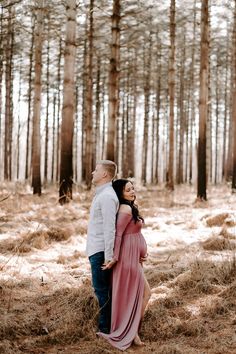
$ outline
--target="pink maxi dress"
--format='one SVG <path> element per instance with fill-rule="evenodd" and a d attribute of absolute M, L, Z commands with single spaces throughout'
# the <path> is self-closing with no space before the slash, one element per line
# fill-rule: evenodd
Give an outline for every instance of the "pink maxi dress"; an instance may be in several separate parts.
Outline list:
<path fill-rule="evenodd" d="M 112 279 L 112 304 L 111 327 L 111 334 L 97 333 L 101 336 L 108 340 L 111 345 L 121 350 L 125 350 L 131 345 L 138 330 L 140 322 L 144 290 L 144 275 L 142 266 L 140 263 L 140 257 L 144 257 L 147 253 L 147 247 L 146 242 L 141 232 L 142 225 L 142 221 L 134 222 L 132 215 L 124 212 L 119 212 L 117 218 L 115 243 L 114 252 L 114 257 L 117 261 L 113 268 Z"/>

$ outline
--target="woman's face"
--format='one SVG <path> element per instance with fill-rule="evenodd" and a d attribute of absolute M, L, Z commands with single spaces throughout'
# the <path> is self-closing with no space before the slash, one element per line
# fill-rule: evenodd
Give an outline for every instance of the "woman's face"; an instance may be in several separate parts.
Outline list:
<path fill-rule="evenodd" d="M 127 182 L 124 188 L 123 193 L 123 198 L 129 201 L 134 201 L 136 196 L 135 197 L 134 187 L 132 183 L 131 182 Z"/>

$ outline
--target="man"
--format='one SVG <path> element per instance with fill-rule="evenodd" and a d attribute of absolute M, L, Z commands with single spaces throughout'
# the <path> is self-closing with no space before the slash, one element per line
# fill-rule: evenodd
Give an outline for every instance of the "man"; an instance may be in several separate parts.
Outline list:
<path fill-rule="evenodd" d="M 112 265 L 112 261 L 115 235 L 116 214 L 119 206 L 119 202 L 115 192 L 112 187 L 112 183 L 117 171 L 117 167 L 115 163 L 109 160 L 102 160 L 97 163 L 95 170 L 92 173 L 92 182 L 96 188 L 95 196 L 92 202 L 88 227 L 87 242 L 86 250 L 91 266 L 92 278 L 92 282 L 99 304 L 100 309 L 99 322 L 99 331 L 105 333 L 110 333 L 111 311 L 111 296 L 110 269 L 102 270 L 107 264 Z"/>

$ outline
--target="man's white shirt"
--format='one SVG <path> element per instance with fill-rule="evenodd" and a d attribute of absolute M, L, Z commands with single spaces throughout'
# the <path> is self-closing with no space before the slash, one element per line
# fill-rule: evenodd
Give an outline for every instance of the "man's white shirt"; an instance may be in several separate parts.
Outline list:
<path fill-rule="evenodd" d="M 86 252 L 89 257 L 98 252 L 104 251 L 105 262 L 112 259 L 113 255 L 114 244 L 115 234 L 116 215 L 119 207 L 119 202 L 116 194 L 112 186 L 112 182 L 110 182 L 98 187 L 97 186 L 90 210 L 90 214 L 88 226 Z"/>

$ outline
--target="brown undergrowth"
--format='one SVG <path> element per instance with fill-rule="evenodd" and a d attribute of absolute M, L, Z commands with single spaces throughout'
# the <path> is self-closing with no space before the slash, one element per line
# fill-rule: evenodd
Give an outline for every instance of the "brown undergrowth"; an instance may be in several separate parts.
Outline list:
<path fill-rule="evenodd" d="M 39 249 L 43 249 L 48 246 L 53 242 L 58 242 L 65 241 L 69 239 L 71 235 L 71 231 L 69 229 L 65 229 L 57 227 L 51 227 L 50 229 L 31 232 L 26 233 L 22 235 L 16 239 L 10 239 L 4 240 L 0 242 L 0 252 L 2 253 L 9 252 L 26 253 L 30 252 L 33 248 Z"/>
<path fill-rule="evenodd" d="M 189 270 L 181 274 L 167 284 L 171 288 L 171 292 L 167 293 L 166 297 L 157 299 L 151 304 L 146 312 L 142 326 L 142 336 L 146 341 L 157 342 L 161 340 L 168 341 L 174 338 L 182 343 L 194 342 L 196 349 L 211 347 L 212 353 L 218 353 L 219 345 L 219 341 L 217 341 L 216 333 L 224 330 L 227 335 L 227 344 L 222 353 L 232 353 L 236 343 L 235 339 L 235 315 L 236 305 L 235 301 L 236 293 L 236 267 L 235 256 L 231 260 L 220 263 L 201 261 L 196 261 L 191 265 Z M 172 348 L 163 346 L 171 353 L 182 353 L 178 346 Z"/>
<path fill-rule="evenodd" d="M 25 281 L 24 284 L 9 282 L 5 282 L 0 285 L 1 295 L 0 310 L 4 315 L 4 319 L 0 323 L 0 338 L 4 339 L 4 343 L 0 344 L 0 354 L 5 347 L 5 354 L 11 353 L 17 345 L 19 350 L 26 351 L 32 346 L 36 347 L 60 344 L 74 343 L 83 340 L 93 340 L 95 336 L 94 332 L 98 311 L 98 306 L 91 287 L 89 283 L 84 284 L 75 289 L 67 288 L 58 290 L 54 292 L 48 287 Z"/>
<path fill-rule="evenodd" d="M 65 208 L 55 207 L 56 197 L 50 194 L 38 199 L 32 207 L 33 213 L 27 220 L 39 221 L 44 228 L 33 232 L 22 231 L 20 227 L 27 211 L 27 204 L 32 202 L 33 196 L 20 196 L 15 203 L 17 207 L 14 215 L 14 201 L 10 198 L 7 206 L 2 203 L 4 213 L 0 218 L 2 233 L 12 228 L 16 237 L 2 240 L 0 244 L 0 255 L 5 263 L 13 254 L 18 254 L 17 260 L 30 260 L 35 250 L 40 249 L 49 253 L 52 246 L 58 246 L 58 251 L 50 260 L 53 265 L 57 264 L 62 271 L 48 278 L 47 282 L 42 282 L 40 278 L 20 275 L 11 275 L 10 261 L 6 267 L 0 268 L 0 353 L 9 354 L 57 354 L 87 354 L 120 353 L 101 338 L 97 338 L 95 333 L 98 313 L 98 305 L 90 283 L 90 273 L 86 267 L 83 253 L 77 249 L 77 242 L 82 242 L 86 229 L 91 195 L 82 194 L 77 197 L 79 208 L 75 204 Z M 236 264 L 233 248 L 217 246 L 210 248 L 203 243 L 199 243 L 193 248 L 183 245 L 181 252 L 173 251 L 170 259 L 168 250 L 163 254 L 153 252 L 144 266 L 145 273 L 152 290 L 152 297 L 142 322 L 140 335 L 146 344 L 144 348 L 131 347 L 126 353 L 153 354 L 235 354 L 236 337 Z M 167 218 L 147 225 L 157 233 L 162 232 L 163 221 L 170 220 L 183 222 L 170 224 L 186 229 L 183 216 L 186 205 L 191 206 L 191 198 L 181 199 L 184 190 L 177 191 L 178 195 L 175 199 L 170 195 L 160 190 L 148 189 L 139 191 L 141 211 L 144 216 L 155 216 L 162 212 Z M 211 232 L 210 227 L 220 228 L 209 237 L 224 239 L 225 245 L 235 241 L 234 229 L 229 215 L 224 215 L 210 221 L 212 211 L 204 209 L 210 205 L 210 201 L 203 209 L 199 206 L 200 212 L 208 215 L 202 219 L 188 219 L 190 232 L 197 230 L 198 223 L 211 223 L 205 228 Z M 70 277 L 74 266 L 76 267 L 76 276 L 71 283 L 65 281 L 65 277 Z M 74 252 L 62 253 L 70 242 Z M 35 267 L 41 266 L 44 261 L 33 259 Z M 215 261 L 209 257 L 216 254 L 220 260 Z M 45 201 L 49 207 L 46 211 L 43 207 Z M 175 202 L 179 199 L 178 208 Z M 196 249 L 200 257 L 195 255 Z M 223 256 L 228 256 L 227 262 Z M 17 212 L 17 219 L 13 220 Z"/>

